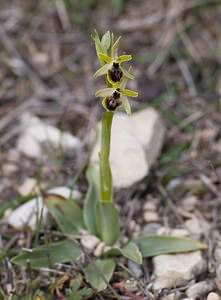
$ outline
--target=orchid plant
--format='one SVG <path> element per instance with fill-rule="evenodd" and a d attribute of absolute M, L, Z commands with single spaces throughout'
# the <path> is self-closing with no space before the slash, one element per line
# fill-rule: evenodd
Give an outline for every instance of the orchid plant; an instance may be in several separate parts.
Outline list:
<path fill-rule="evenodd" d="M 114 272 L 116 262 L 111 258 L 106 257 L 121 255 L 141 265 L 143 258 L 157 255 L 165 253 L 175 253 L 192 251 L 206 248 L 205 244 L 188 238 L 181 238 L 168 236 L 150 235 L 139 237 L 120 247 L 115 244 L 120 235 L 120 222 L 119 213 L 114 204 L 113 193 L 113 185 L 110 165 L 109 161 L 111 138 L 111 127 L 114 115 L 120 107 L 123 107 L 128 116 L 132 113 L 128 97 L 138 97 L 137 92 L 126 89 L 127 82 L 134 79 L 131 66 L 127 69 L 124 65 L 124 63 L 133 60 L 131 55 L 118 55 L 121 36 L 115 42 L 114 35 L 107 31 L 101 39 L 96 31 L 92 37 L 95 43 L 96 52 L 101 67 L 95 72 L 94 77 L 105 76 L 106 88 L 97 91 L 95 95 L 97 97 L 103 98 L 102 103 L 104 109 L 102 121 L 101 142 L 101 149 L 99 155 L 99 171 L 90 163 L 87 172 L 87 176 L 89 183 L 89 187 L 86 196 L 83 209 L 78 205 L 77 200 L 63 199 L 54 195 L 44 195 L 44 202 L 50 212 L 55 220 L 59 228 L 67 238 L 59 242 L 53 243 L 48 246 L 40 246 L 13 258 L 13 262 L 19 265 L 40 269 L 46 267 L 52 267 L 57 263 L 61 263 L 71 261 L 79 262 L 79 260 L 85 252 L 82 252 L 82 248 L 76 240 L 75 236 L 79 237 L 83 230 L 99 238 L 105 245 L 102 257 L 90 262 L 83 270 L 86 278 L 92 286 L 98 290 L 105 289 Z"/>

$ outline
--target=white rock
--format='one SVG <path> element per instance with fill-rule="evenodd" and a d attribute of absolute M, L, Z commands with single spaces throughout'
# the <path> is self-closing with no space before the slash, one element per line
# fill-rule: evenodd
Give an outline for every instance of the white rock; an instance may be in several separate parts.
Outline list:
<path fill-rule="evenodd" d="M 17 147 L 16 145 L 17 150 L 26 155 L 30 157 L 37 158 L 41 157 L 45 152 L 42 147 L 43 143 L 48 145 L 48 151 L 51 151 L 51 149 L 60 147 L 61 146 L 63 150 L 70 148 L 76 148 L 81 146 L 81 143 L 79 139 L 66 132 L 62 132 L 55 127 L 47 124 L 43 122 L 38 118 L 31 115 L 32 114 L 25 113 L 22 117 L 21 125 L 22 133 L 17 141 Z"/>
<path fill-rule="evenodd" d="M 190 219 L 185 222 L 185 226 L 189 232 L 194 238 L 199 239 L 203 233 L 207 232 L 209 229 L 209 225 L 205 222 L 196 218 L 191 218 L 193 219 Z"/>
<path fill-rule="evenodd" d="M 145 221 L 148 222 L 154 222 L 159 221 L 159 217 L 157 213 L 153 211 L 144 211 L 144 215 L 143 216 Z"/>
<path fill-rule="evenodd" d="M 100 241 L 99 238 L 96 237 L 96 236 L 88 234 L 86 234 L 82 236 L 81 239 L 81 244 L 86 248 L 89 250 L 93 250 Z"/>
<path fill-rule="evenodd" d="M 100 242 L 97 246 L 95 250 L 94 249 L 94 254 L 96 257 L 100 257 L 101 256 L 103 252 L 105 247 L 105 243 L 104 242 Z"/>
<path fill-rule="evenodd" d="M 156 203 L 155 203 L 152 201 L 148 201 L 144 204 L 143 209 L 143 210 L 148 211 L 155 211 L 157 207 L 156 208 Z"/>
<path fill-rule="evenodd" d="M 47 217 L 48 211 L 47 207 L 43 205 L 43 202 L 42 197 L 38 196 L 38 198 L 35 198 L 30 200 L 24 204 L 20 206 L 14 210 L 7 210 L 5 214 L 6 221 L 13 227 L 19 229 L 23 229 L 24 226 L 26 226 L 33 230 L 35 230 L 37 218 L 36 217 L 37 212 L 39 212 L 38 219 L 40 214 L 42 217 L 43 222 L 45 221 Z M 63 186 L 59 187 L 56 187 L 47 191 L 48 194 L 53 194 L 61 196 L 65 198 L 69 198 L 71 190 L 67 187 Z M 30 193 L 31 186 L 32 185 L 28 184 L 22 190 L 23 195 L 26 194 L 26 195 Z M 74 190 L 72 193 L 72 199 L 80 198 L 80 194 L 78 191 Z M 43 212 L 42 213 L 42 208 L 43 208 Z"/>
<path fill-rule="evenodd" d="M 214 292 L 210 292 L 207 297 L 207 300 L 221 300 L 221 298 L 218 294 Z"/>
<path fill-rule="evenodd" d="M 37 219 L 39 219 L 41 215 L 43 220 L 45 220 L 48 212 L 47 207 L 43 205 L 43 201 L 41 197 L 39 197 L 33 199 L 22 205 L 13 211 L 11 210 L 7 210 L 5 214 L 5 217 L 8 223 L 13 227 L 17 229 L 23 229 L 25 225 L 26 226 L 35 231 Z"/>
<path fill-rule="evenodd" d="M 206 268 L 206 264 L 203 259 L 200 251 L 196 251 L 189 253 L 184 254 L 166 255 L 160 255 L 153 258 L 155 279 L 154 286 L 155 289 L 167 288 L 179 286 L 184 285 L 195 276 L 203 272 Z"/>
<path fill-rule="evenodd" d="M 189 234 L 187 230 L 183 229 L 173 229 L 164 227 L 160 227 L 157 231 L 157 234 L 160 235 L 165 235 L 179 237 L 185 237 L 189 236 Z"/>
<path fill-rule="evenodd" d="M 207 281 L 204 281 L 196 283 L 189 287 L 186 291 L 187 296 L 191 298 L 191 297 L 193 298 L 199 296 L 203 296 L 209 292 L 214 288 L 214 284 L 213 286 L 212 282 Z"/>
<path fill-rule="evenodd" d="M 181 297 L 181 295 L 179 291 L 178 292 L 169 294 L 170 295 L 163 296 L 162 300 L 179 300 Z"/>
<path fill-rule="evenodd" d="M 111 142 L 110 162 L 112 171 L 114 186 L 117 187 L 127 187 L 144 178 L 148 173 L 151 166 L 157 158 L 162 146 L 164 134 L 164 127 L 158 113 L 153 108 L 149 108 L 133 114 L 129 117 L 121 113 L 116 113 L 113 120 Z M 92 153 L 91 161 L 98 167 L 99 165 L 99 159 L 101 132 L 101 124 L 98 125 L 99 133 L 97 141 Z"/>
<path fill-rule="evenodd" d="M 4 176 L 10 176 L 10 175 L 18 170 L 18 166 L 16 164 L 10 163 L 6 163 L 2 165 L 2 171 Z"/>
<path fill-rule="evenodd" d="M 72 200 L 81 198 L 81 193 L 77 190 L 76 189 L 72 190 L 68 187 L 64 186 L 59 186 L 61 187 L 56 187 L 51 189 L 46 192 L 52 194 L 53 194 L 69 199 L 71 197 Z"/>
<path fill-rule="evenodd" d="M 21 194 L 19 195 L 25 196 L 29 194 L 33 191 L 37 184 L 37 182 L 35 178 L 26 178 L 22 185 L 20 185 L 17 189 L 17 191 Z"/>
<path fill-rule="evenodd" d="M 181 205 L 184 210 L 190 212 L 188 211 L 193 211 L 198 201 L 199 201 L 197 197 L 195 196 L 191 196 L 189 197 L 188 197 L 182 200 L 182 201 Z"/>

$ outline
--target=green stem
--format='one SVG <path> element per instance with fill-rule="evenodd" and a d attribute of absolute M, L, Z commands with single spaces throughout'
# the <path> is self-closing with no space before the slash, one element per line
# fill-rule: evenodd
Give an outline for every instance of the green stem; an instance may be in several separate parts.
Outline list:
<path fill-rule="evenodd" d="M 104 114 L 103 112 L 102 127 L 101 142 L 100 163 L 100 183 L 101 201 L 104 201 L 113 202 L 113 192 L 112 177 L 111 170 L 109 162 L 110 147 L 111 133 L 111 128 L 113 116 L 113 112 L 105 112 Z"/>

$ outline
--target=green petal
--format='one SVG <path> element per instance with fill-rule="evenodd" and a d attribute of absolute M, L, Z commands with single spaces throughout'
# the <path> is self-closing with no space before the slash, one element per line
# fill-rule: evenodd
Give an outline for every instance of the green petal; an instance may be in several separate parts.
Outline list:
<path fill-rule="evenodd" d="M 127 89 L 124 89 L 120 92 L 124 95 L 126 95 L 132 97 L 137 97 L 138 95 L 138 93 Z"/>
<path fill-rule="evenodd" d="M 95 95 L 97 97 L 106 97 L 112 95 L 112 93 L 116 90 L 113 88 L 105 88 L 107 89 L 102 89 L 97 91 Z"/>
<path fill-rule="evenodd" d="M 107 64 L 103 65 L 100 69 L 98 69 L 94 75 L 94 78 L 96 78 L 100 76 L 105 75 L 107 74 L 108 68 L 109 70 L 111 66 L 109 65 L 111 64 Z"/>
<path fill-rule="evenodd" d="M 131 55 L 124 55 L 120 56 L 117 60 L 120 64 L 121 63 L 126 61 L 130 61 L 132 58 L 132 56 Z"/>
<path fill-rule="evenodd" d="M 112 47 L 111 52 L 111 56 L 112 58 L 116 58 L 118 56 L 118 52 L 119 44 L 121 39 L 121 35 L 117 40 Z"/>
<path fill-rule="evenodd" d="M 99 54 L 99 58 L 100 58 L 106 62 L 107 63 L 111 63 L 112 61 L 111 57 L 108 56 L 102 53 Z"/>
<path fill-rule="evenodd" d="M 132 115 L 131 114 L 131 109 L 129 101 L 127 97 L 127 96 L 122 95 L 121 97 L 122 103 L 123 101 L 123 106 L 128 116 Z"/>
<path fill-rule="evenodd" d="M 127 71 L 124 67 L 120 66 L 122 71 L 123 71 L 124 75 L 128 78 L 134 80 L 134 76 L 133 75 L 128 72 L 130 71 Z"/>

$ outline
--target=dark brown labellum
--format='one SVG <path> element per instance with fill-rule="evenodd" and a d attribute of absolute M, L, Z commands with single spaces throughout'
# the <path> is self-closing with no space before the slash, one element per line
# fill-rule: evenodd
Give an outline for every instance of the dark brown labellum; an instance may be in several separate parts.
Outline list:
<path fill-rule="evenodd" d="M 123 75 L 123 73 L 120 68 L 119 64 L 114 62 L 112 67 L 111 70 L 108 70 L 108 74 L 110 78 L 113 82 L 117 82 L 120 81 Z"/>
<path fill-rule="evenodd" d="M 110 111 L 115 111 L 118 107 L 122 105 L 122 103 L 119 99 L 120 97 L 120 93 L 118 97 L 118 95 L 114 95 L 115 93 L 118 94 L 117 92 L 114 92 L 113 96 L 107 96 L 105 99 L 105 104 L 106 108 Z"/>

